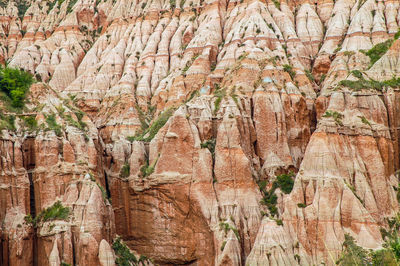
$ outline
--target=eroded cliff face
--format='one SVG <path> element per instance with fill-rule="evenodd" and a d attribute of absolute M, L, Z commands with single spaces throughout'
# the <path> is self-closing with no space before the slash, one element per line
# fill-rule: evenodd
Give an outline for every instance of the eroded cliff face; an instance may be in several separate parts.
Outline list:
<path fill-rule="evenodd" d="M 144 254 L 158 265 L 295 265 L 334 264 L 341 252 L 345 234 L 352 235 L 360 246 L 370 249 L 381 248 L 383 240 L 379 229 L 387 227 L 386 219 L 399 211 L 398 194 L 400 104 L 398 86 L 400 43 L 396 35 L 400 21 L 400 1 L 363 0 L 285 1 L 242 0 L 238 1 L 154 0 L 148 1 L 106 0 L 12 0 L 0 2 L 0 62 L 29 71 L 39 81 L 31 87 L 24 113 L 17 115 L 15 129 L 2 129 L 0 144 L 0 207 L 1 235 L 0 264 L 11 265 L 114 265 L 115 254 L 111 246 L 118 234 L 135 254 Z M 26 216 L 36 217 L 57 201 L 70 208 L 69 218 L 29 223 Z M 273 187 L 278 175 L 293 176 L 293 189 L 287 194 L 283 188 L 275 189 L 276 203 L 273 207 L 265 202 L 266 192 Z M 23 126 L 23 116 L 34 117 L 39 126 L 32 130 Z M 369 50 L 384 41 L 387 49 Z"/>

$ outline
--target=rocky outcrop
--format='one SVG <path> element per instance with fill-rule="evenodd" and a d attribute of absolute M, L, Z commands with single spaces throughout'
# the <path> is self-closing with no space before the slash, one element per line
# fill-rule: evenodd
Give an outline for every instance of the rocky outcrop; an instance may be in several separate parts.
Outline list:
<path fill-rule="evenodd" d="M 395 1 L 354 0 L 294 1 L 191 1 L 67 0 L 63 1 L 17 0 L 0 1 L 0 63 L 28 71 L 38 80 L 30 89 L 25 108 L 17 113 L 2 102 L 0 112 L 0 226 L 0 265 L 114 265 L 117 258 L 123 259 L 114 244 L 117 234 L 141 262 L 149 258 L 157 265 L 288 265 L 335 264 L 342 251 L 346 234 L 351 235 L 360 246 L 369 249 L 382 248 L 383 240 L 380 231 L 399 210 L 398 193 L 399 148 L 398 59 L 400 43 L 397 39 L 399 4 Z M 54 206 L 61 206 L 68 215 L 43 216 Z M 283 176 L 293 179 L 293 189 L 277 185 Z"/>

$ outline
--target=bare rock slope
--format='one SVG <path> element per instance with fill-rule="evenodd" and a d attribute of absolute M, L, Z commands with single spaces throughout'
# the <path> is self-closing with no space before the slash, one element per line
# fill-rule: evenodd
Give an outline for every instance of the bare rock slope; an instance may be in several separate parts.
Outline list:
<path fill-rule="evenodd" d="M 387 228 L 387 219 L 399 212 L 399 178 L 400 76 L 399 1 L 367 0 L 265 0 L 168 0 L 133 1 L 121 0 L 0 0 L 0 63 L 30 72 L 37 81 L 30 89 L 23 114 L 16 114 L 14 128 L 1 127 L 0 150 L 0 265 L 113 265 L 122 248 L 128 247 L 146 265 L 274 265 L 334 265 L 342 252 L 345 235 L 351 235 L 360 247 L 379 250 L 383 243 L 381 228 Z M 24 126 L 25 116 L 33 117 L 38 126 L 33 129 Z M 1 107 L 1 120 L 11 114 Z M 284 178 L 291 188 L 281 183 Z"/>

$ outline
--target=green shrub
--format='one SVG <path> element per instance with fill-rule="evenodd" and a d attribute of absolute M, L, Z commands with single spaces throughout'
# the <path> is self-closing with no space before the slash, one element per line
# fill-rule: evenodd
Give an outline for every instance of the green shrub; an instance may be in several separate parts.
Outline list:
<path fill-rule="evenodd" d="M 367 51 L 361 50 L 361 52 L 362 52 L 370 58 L 370 67 L 373 65 L 386 53 L 393 43 L 393 40 L 391 39 L 384 42 L 378 44 L 373 47 L 369 50 Z"/>
<path fill-rule="evenodd" d="M 51 206 L 45 209 L 41 212 L 34 218 L 29 214 L 30 215 L 25 216 L 25 221 L 32 224 L 36 227 L 40 222 L 43 222 L 55 220 L 67 220 L 70 214 L 70 210 L 68 207 L 64 207 L 60 201 L 57 201 Z"/>
<path fill-rule="evenodd" d="M 70 0 L 67 7 L 67 13 L 71 13 L 73 8 L 77 1 L 78 0 Z"/>
<path fill-rule="evenodd" d="M 207 140 L 204 142 L 200 144 L 201 148 L 207 148 L 210 152 L 211 153 L 213 158 L 214 158 L 215 154 L 216 139 L 214 138 L 210 138 L 212 139 Z"/>
<path fill-rule="evenodd" d="M 223 251 L 226 245 L 227 241 L 223 241 L 221 247 L 221 251 Z"/>
<path fill-rule="evenodd" d="M 336 111 L 327 110 L 323 116 L 322 114 L 322 117 L 326 117 L 327 118 L 332 117 L 337 125 L 343 126 L 342 120 L 340 120 L 344 117 L 343 116 L 342 114 Z"/>
<path fill-rule="evenodd" d="M 147 159 L 145 165 L 142 166 L 140 170 L 142 175 L 142 177 L 146 177 L 151 175 L 154 171 L 155 170 L 155 166 L 158 160 L 158 158 L 150 165 L 149 166 L 149 162 Z"/>
<path fill-rule="evenodd" d="M 283 193 L 288 194 L 292 191 L 294 184 L 294 179 L 293 181 L 294 174 L 295 173 L 291 172 L 288 174 L 277 175 L 277 179 L 274 183 L 276 182 L 278 187 L 280 188 Z"/>
<path fill-rule="evenodd" d="M 7 115 L 7 116 L 0 113 L 0 131 L 4 129 L 10 130 L 12 131 L 16 130 L 15 123 L 15 116 L 13 115 Z"/>
<path fill-rule="evenodd" d="M 214 96 L 217 97 L 217 98 L 214 103 L 214 109 L 213 113 L 216 114 L 218 111 L 219 110 L 222 99 L 226 96 L 226 90 L 220 88 L 219 84 L 214 84 Z"/>
<path fill-rule="evenodd" d="M 303 203 L 299 203 L 296 205 L 300 208 L 305 208 L 306 206 L 307 205 Z"/>
<path fill-rule="evenodd" d="M 61 126 L 57 124 L 56 119 L 54 114 L 51 114 L 46 116 L 46 122 L 48 126 L 47 130 L 52 130 L 54 131 L 56 135 L 60 137 L 62 134 L 62 128 Z"/>
<path fill-rule="evenodd" d="M 394 266 L 399 265 L 400 261 L 400 243 L 399 238 L 400 218 L 399 214 L 392 219 L 388 219 L 387 221 L 389 225 L 389 230 L 387 231 L 381 227 L 381 232 L 383 232 L 382 237 L 385 241 L 382 249 L 376 250 L 372 250 L 368 251 L 359 246 L 355 243 L 354 238 L 347 234 L 345 234 L 345 240 L 343 243 L 343 250 L 341 255 L 339 259 L 336 264 L 345 266 L 350 265 L 368 265 L 379 266 L 383 265 Z"/>
<path fill-rule="evenodd" d="M 138 261 L 136 257 L 129 249 L 123 242 L 122 244 L 120 237 L 116 238 L 112 245 L 112 247 L 114 250 L 117 257 L 115 261 L 116 264 L 125 266 L 138 265 Z"/>
<path fill-rule="evenodd" d="M 357 81 L 345 80 L 340 81 L 339 84 L 341 86 L 347 87 L 352 89 L 356 91 L 359 91 L 363 89 L 369 89 L 373 90 L 382 91 L 388 87 L 396 88 L 400 87 L 400 78 L 397 78 L 393 77 L 392 79 L 383 81 L 377 81 L 372 79 L 366 80 L 362 75 L 360 71 L 356 70 L 352 71 L 353 75 L 359 79 Z"/>
<path fill-rule="evenodd" d="M 223 230 L 225 234 L 225 237 L 229 231 L 232 230 L 234 233 L 237 239 L 240 240 L 240 236 L 238 230 L 234 227 L 229 225 L 228 223 L 224 222 L 220 222 L 219 227 L 220 225 L 220 230 Z"/>
<path fill-rule="evenodd" d="M 311 72 L 312 71 L 306 70 L 305 69 L 305 73 L 307 77 L 311 82 L 315 82 L 315 78 Z"/>
<path fill-rule="evenodd" d="M 22 20 L 26 12 L 30 5 L 24 0 L 20 0 L 18 3 L 17 7 L 18 9 L 18 17 Z"/>
<path fill-rule="evenodd" d="M 294 178 L 295 174 L 292 172 L 287 173 L 289 174 L 285 174 L 279 175 L 277 176 L 275 181 L 272 184 L 272 186 L 270 190 L 266 190 L 266 181 L 264 180 L 259 182 L 258 184 L 260 189 L 263 194 L 263 197 L 260 203 L 267 206 L 272 217 L 273 216 L 278 215 L 278 210 L 276 206 L 277 200 L 277 196 L 274 191 L 278 188 L 280 188 L 283 193 L 288 194 L 292 191 L 294 184 L 293 176 Z"/>
<path fill-rule="evenodd" d="M 281 8 L 280 1 L 278 0 L 272 0 L 276 8 L 280 10 Z"/>
<path fill-rule="evenodd" d="M 24 105 L 25 97 L 27 92 L 34 81 L 32 75 L 27 72 L 18 69 L 12 68 L 0 68 L 0 90 L 2 93 L 2 100 L 6 102 L 6 105 L 9 105 L 10 109 L 14 108 L 17 109 L 21 109 Z"/>
<path fill-rule="evenodd" d="M 369 261 L 368 256 L 368 252 L 362 248 L 357 245 L 356 244 L 353 237 L 348 234 L 345 234 L 345 240 L 343 244 L 343 252 L 341 256 L 337 262 L 336 263 L 340 265 L 365 265 Z"/>
<path fill-rule="evenodd" d="M 120 176 L 121 178 L 125 178 L 129 177 L 130 173 L 130 167 L 129 163 L 126 162 L 122 167 L 120 171 Z"/>
<path fill-rule="evenodd" d="M 141 141 L 150 142 L 155 136 L 162 127 L 167 123 L 169 119 L 173 114 L 175 110 L 174 108 L 170 108 L 160 114 L 158 118 L 145 130 L 133 137 L 128 137 L 129 139 L 128 140 L 132 142 L 136 140 L 137 141 Z"/>
<path fill-rule="evenodd" d="M 283 66 L 283 70 L 289 74 L 292 80 L 294 80 L 295 76 L 296 76 L 296 72 L 294 71 L 292 66 L 287 64 L 284 64 Z"/>
<path fill-rule="evenodd" d="M 28 129 L 32 131 L 37 129 L 38 125 L 37 126 L 37 122 L 34 116 L 26 116 L 28 117 L 23 117 L 22 119 L 24 122 L 24 126 L 28 128 Z"/>

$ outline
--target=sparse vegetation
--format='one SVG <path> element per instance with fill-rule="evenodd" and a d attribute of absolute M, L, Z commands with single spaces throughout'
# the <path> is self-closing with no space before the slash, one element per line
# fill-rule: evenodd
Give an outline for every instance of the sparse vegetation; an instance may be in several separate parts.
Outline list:
<path fill-rule="evenodd" d="M 6 108 L 11 111 L 20 111 L 24 106 L 25 98 L 30 86 L 33 84 L 34 80 L 31 74 L 22 70 L 7 67 L 2 69 L 0 66 L 0 98 L 4 103 Z"/>
<path fill-rule="evenodd" d="M 358 116 L 358 118 L 360 118 L 362 122 L 363 123 L 369 126 L 371 126 L 370 122 L 363 116 Z"/>
<path fill-rule="evenodd" d="M 278 0 L 272 0 L 272 1 L 274 4 L 276 8 L 280 10 L 281 8 L 280 1 Z"/>
<path fill-rule="evenodd" d="M 367 250 L 357 245 L 353 237 L 348 234 L 345 234 L 345 240 L 343 243 L 343 250 L 341 255 L 336 264 L 341 266 L 354 265 L 360 265 L 358 266 L 369 265 L 377 266 L 386 265 L 399 265 L 399 258 L 396 254 L 396 249 L 400 247 L 400 242 L 398 242 L 392 246 L 393 242 L 387 239 L 385 244 L 383 245 L 383 249 L 375 250 Z M 395 236 L 398 238 L 398 235 Z"/>
<path fill-rule="evenodd" d="M 278 214 L 278 210 L 276 206 L 277 200 L 277 196 L 275 192 L 277 188 L 280 188 L 283 193 L 288 194 L 292 191 L 294 183 L 293 176 L 294 178 L 294 173 L 292 172 L 287 173 L 289 174 L 285 174 L 279 175 L 277 176 L 275 181 L 272 184 L 272 186 L 270 190 L 266 190 L 266 186 L 267 184 L 265 180 L 259 182 L 258 184 L 260 189 L 263 194 L 263 199 L 261 200 L 261 204 L 266 205 L 269 210 L 271 216 L 279 215 Z"/>
<path fill-rule="evenodd" d="M 53 130 L 58 137 L 60 137 L 62 134 L 62 128 L 61 126 L 57 124 L 55 115 L 54 114 L 50 114 L 46 116 L 46 122 L 48 126 L 49 127 L 45 129 L 48 130 Z"/>
<path fill-rule="evenodd" d="M 77 1 L 78 0 L 70 0 L 67 7 L 67 13 L 71 13 L 73 8 Z"/>
<path fill-rule="evenodd" d="M 137 265 L 138 261 L 136 257 L 129 249 L 121 240 L 120 237 L 116 238 L 112 245 L 112 247 L 114 250 L 117 257 L 115 263 L 118 265 L 128 266 L 133 265 Z"/>
<path fill-rule="evenodd" d="M 220 225 L 220 230 L 223 230 L 225 234 L 225 237 L 229 231 L 232 230 L 234 233 L 237 239 L 240 240 L 240 236 L 238 230 L 234 227 L 229 225 L 229 223 L 224 222 L 220 222 L 219 227 Z"/>
<path fill-rule="evenodd" d="M 315 78 L 311 72 L 312 71 L 306 70 L 305 69 L 305 74 L 307 77 L 311 82 L 315 82 Z"/>
<path fill-rule="evenodd" d="M 221 251 L 223 251 L 226 245 L 227 241 L 223 241 L 221 247 Z"/>
<path fill-rule="evenodd" d="M 292 66 L 287 64 L 284 64 L 283 66 L 283 70 L 289 74 L 292 80 L 294 80 L 295 76 L 296 76 L 296 72 L 294 71 Z"/>
<path fill-rule="evenodd" d="M 389 87 L 396 88 L 400 87 L 400 78 L 393 77 L 392 79 L 383 81 L 378 81 L 371 79 L 365 79 L 360 71 L 354 69 L 351 73 L 358 79 L 357 81 L 349 80 L 343 80 L 339 82 L 339 86 L 347 87 L 355 91 L 359 91 L 363 89 L 382 91 L 387 88 Z"/>
<path fill-rule="evenodd" d="M 129 163 L 126 162 L 121 168 L 120 172 L 120 176 L 121 178 L 125 178 L 129 177 L 130 173 L 130 167 Z"/>
<path fill-rule="evenodd" d="M 327 110 L 323 116 L 321 117 L 325 117 L 328 118 L 332 117 L 337 125 L 343 126 L 342 120 L 343 116 L 342 114 L 336 111 Z"/>
<path fill-rule="evenodd" d="M 70 212 L 70 210 L 68 207 L 64 207 L 60 201 L 57 201 L 51 206 L 45 209 L 34 218 L 29 214 L 30 215 L 25 216 L 25 222 L 29 223 L 36 227 L 40 222 L 43 222 L 55 220 L 67 220 L 69 216 Z"/>
<path fill-rule="evenodd" d="M 378 44 L 373 47 L 369 50 L 368 51 L 362 50 L 360 51 L 369 57 L 370 59 L 370 67 L 373 65 L 386 53 L 393 43 L 393 41 L 394 40 L 390 39 L 386 41 Z"/>
<path fill-rule="evenodd" d="M 215 84 L 214 96 L 217 97 L 217 98 L 214 103 L 214 113 L 215 115 L 218 111 L 219 110 L 222 99 L 226 96 L 226 91 L 225 89 L 221 89 L 218 84 Z"/>
<path fill-rule="evenodd" d="M 176 110 L 173 108 L 169 108 L 159 115 L 159 117 L 149 126 L 145 126 L 144 128 L 142 123 L 142 130 L 138 132 L 135 136 L 131 136 L 127 137 L 128 141 L 132 142 L 135 141 L 139 141 L 150 142 L 155 136 L 158 132 L 167 122 L 174 112 Z"/>

